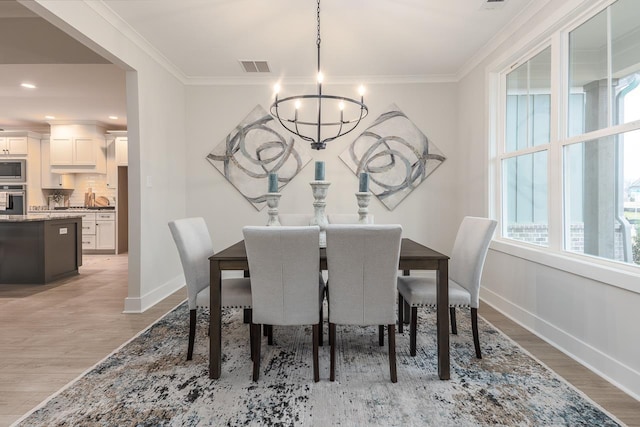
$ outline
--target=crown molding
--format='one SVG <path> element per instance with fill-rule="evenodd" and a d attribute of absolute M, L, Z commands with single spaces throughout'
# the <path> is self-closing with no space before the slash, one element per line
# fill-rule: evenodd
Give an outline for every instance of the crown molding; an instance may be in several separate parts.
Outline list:
<path fill-rule="evenodd" d="M 493 52 L 501 45 L 512 37 L 514 33 L 527 23 L 530 19 L 551 2 L 551 0 L 537 0 L 531 2 L 517 15 L 497 34 L 492 38 L 479 50 L 460 68 L 456 74 L 456 81 L 460 81 L 468 74 L 479 65 Z"/>
<path fill-rule="evenodd" d="M 185 85 L 192 85 L 231 86 L 238 85 L 271 85 L 277 81 L 282 85 L 316 85 L 315 79 L 311 77 L 279 77 L 271 75 L 244 77 L 246 76 L 234 77 L 230 76 L 226 77 L 187 77 Z M 324 85 L 347 85 L 362 84 L 366 85 L 379 84 L 404 84 L 427 83 L 446 83 L 457 82 L 456 75 L 409 75 L 405 76 L 399 75 L 397 76 L 364 76 L 360 77 L 342 76 L 332 76 L 330 80 L 325 81 Z"/>
<path fill-rule="evenodd" d="M 187 78 L 184 73 L 134 29 L 101 0 L 97 1 L 82 0 L 86 5 L 92 9 L 109 24 L 122 34 L 142 51 L 163 67 L 183 84 L 187 84 Z"/>

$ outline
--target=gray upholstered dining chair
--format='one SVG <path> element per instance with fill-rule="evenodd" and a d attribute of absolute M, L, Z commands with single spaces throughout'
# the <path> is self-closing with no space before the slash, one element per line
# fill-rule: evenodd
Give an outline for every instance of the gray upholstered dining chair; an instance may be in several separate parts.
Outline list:
<path fill-rule="evenodd" d="M 327 262 L 330 278 L 327 293 L 329 304 L 329 337 L 331 349 L 330 366 L 330 380 L 335 381 L 336 324 L 347 325 L 378 325 L 381 333 L 384 325 L 388 325 L 389 363 L 391 382 L 397 382 L 395 343 L 395 315 L 396 286 L 402 230 L 400 225 L 331 225 L 327 225 Z"/>
<path fill-rule="evenodd" d="M 314 218 L 312 214 L 278 214 L 278 220 L 282 226 L 306 226 L 310 225 L 310 221 Z"/>
<path fill-rule="evenodd" d="M 452 333 L 457 334 L 455 307 L 470 307 L 474 345 L 477 358 L 482 358 L 478 335 L 477 312 L 479 305 L 479 294 L 483 267 L 490 242 L 497 224 L 495 220 L 484 218 L 467 216 L 463 220 L 458 230 L 449 264 L 449 301 Z M 437 285 L 435 277 L 423 277 L 401 276 L 398 280 L 398 294 L 399 332 L 402 332 L 403 310 L 405 300 L 411 308 L 410 341 L 410 355 L 415 356 L 416 350 L 417 308 L 425 306 L 437 306 L 436 289 Z"/>
<path fill-rule="evenodd" d="M 192 359 L 195 336 L 197 307 L 209 307 L 210 299 L 210 279 L 209 258 L 214 252 L 209 231 L 203 218 L 198 217 L 174 220 L 168 223 L 172 235 L 178 250 L 185 278 L 190 316 L 189 336 L 187 360 Z M 244 278 L 228 278 L 222 280 L 222 306 L 229 308 L 242 308 L 246 310 L 251 310 L 251 290 L 250 279 Z"/>
<path fill-rule="evenodd" d="M 322 305 L 325 288 L 324 283 L 318 273 L 320 265 L 319 238 L 319 226 L 279 226 L 263 227 L 245 226 L 243 231 L 251 279 L 253 315 L 252 320 L 253 380 L 258 381 L 260 366 L 260 325 L 312 325 L 314 382 L 319 381 L 318 355 L 319 332 L 323 318 Z"/>
<path fill-rule="evenodd" d="M 329 224 L 359 224 L 359 214 L 328 214 L 327 219 Z M 368 224 L 374 224 L 374 217 L 371 213 L 367 217 Z"/>

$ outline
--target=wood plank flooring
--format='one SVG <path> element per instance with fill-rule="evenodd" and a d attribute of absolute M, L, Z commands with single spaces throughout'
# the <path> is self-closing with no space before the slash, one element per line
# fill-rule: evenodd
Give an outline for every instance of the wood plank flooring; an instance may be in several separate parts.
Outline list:
<path fill-rule="evenodd" d="M 127 292 L 127 254 L 83 256 L 84 264 L 79 275 L 48 285 L 0 285 L 0 426 L 9 425 L 42 401 L 74 379 L 187 297 L 183 289 L 142 314 L 122 314 L 123 302 Z M 606 409 L 630 426 L 640 426 L 640 403 L 613 386 L 485 304 L 479 310 L 480 314 Z"/>
<path fill-rule="evenodd" d="M 0 285 L 0 427 L 9 425 L 53 393 L 60 389 L 186 298 L 186 291 L 178 292 L 142 314 L 122 314 L 124 299 L 127 295 L 127 254 L 117 255 L 83 255 L 83 265 L 79 275 L 48 285 Z"/>

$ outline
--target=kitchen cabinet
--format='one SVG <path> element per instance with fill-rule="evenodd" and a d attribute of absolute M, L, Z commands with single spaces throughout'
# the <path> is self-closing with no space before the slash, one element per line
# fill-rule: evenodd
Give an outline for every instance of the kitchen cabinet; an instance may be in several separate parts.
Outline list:
<path fill-rule="evenodd" d="M 50 143 L 49 139 L 41 139 L 41 188 L 46 189 L 75 189 L 75 176 L 71 174 L 52 173 L 50 159 Z"/>
<path fill-rule="evenodd" d="M 10 217 L 0 223 L 0 245 L 11 250 L 3 250 L 3 254 L 0 258 L 0 283 L 21 284 L 45 284 L 78 273 L 78 267 L 82 265 L 82 253 L 79 246 L 80 238 L 80 219 L 76 217 L 63 218 L 40 215 Z"/>
<path fill-rule="evenodd" d="M 52 166 L 95 166 L 97 162 L 98 150 L 98 142 L 95 138 L 84 137 L 80 138 L 51 138 L 50 143 L 50 162 Z"/>
<path fill-rule="evenodd" d="M 24 137 L 0 137 L 0 156 L 28 156 L 28 139 L 25 135 Z"/>
<path fill-rule="evenodd" d="M 92 213 L 82 213 L 82 247 L 83 251 L 95 249 L 96 217 L 96 213 L 90 212 Z"/>
<path fill-rule="evenodd" d="M 115 139 L 111 139 L 107 137 L 106 144 L 106 184 L 107 188 L 113 189 L 117 189 L 118 173 L 117 168 L 118 166 L 116 158 L 117 156 L 117 142 Z"/>
<path fill-rule="evenodd" d="M 115 212 L 97 212 L 82 213 L 82 247 L 83 251 L 94 252 L 92 251 L 111 252 L 115 251 Z"/>
<path fill-rule="evenodd" d="M 95 250 L 115 250 L 115 213 L 96 213 Z"/>
<path fill-rule="evenodd" d="M 116 158 L 116 162 L 117 166 L 128 166 L 128 137 L 117 137 L 115 141 L 116 145 L 116 152 L 115 150 Z"/>

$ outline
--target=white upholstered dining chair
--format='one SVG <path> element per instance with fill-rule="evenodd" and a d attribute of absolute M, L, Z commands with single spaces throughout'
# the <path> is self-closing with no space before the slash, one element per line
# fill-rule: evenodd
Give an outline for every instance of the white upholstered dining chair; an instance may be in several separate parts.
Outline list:
<path fill-rule="evenodd" d="M 192 359 L 195 336 L 197 307 L 210 307 L 210 271 L 208 258 L 214 254 L 211 238 L 204 219 L 199 217 L 174 220 L 168 223 L 172 235 L 178 250 L 185 278 L 190 316 L 189 336 L 187 360 Z M 222 280 L 222 307 L 251 309 L 251 292 L 250 279 L 244 278 L 230 278 Z"/>
<path fill-rule="evenodd" d="M 359 214 L 327 214 L 328 224 L 359 224 Z M 367 217 L 367 224 L 374 224 L 374 217 L 371 213 Z"/>
<path fill-rule="evenodd" d="M 282 226 L 306 226 L 310 225 L 310 221 L 314 218 L 312 214 L 278 214 L 278 220 Z"/>
<path fill-rule="evenodd" d="M 330 278 L 327 293 L 329 304 L 329 337 L 331 349 L 330 366 L 330 380 L 335 381 L 336 324 L 347 325 L 378 325 L 381 334 L 384 325 L 388 325 L 389 363 L 391 382 L 397 382 L 395 343 L 395 313 L 396 287 L 402 230 L 401 225 L 329 225 L 327 227 L 327 262 Z"/>
<path fill-rule="evenodd" d="M 490 242 L 497 224 L 495 220 L 484 218 L 467 216 L 463 219 L 456 236 L 449 264 L 449 301 L 452 333 L 457 334 L 455 315 L 455 307 L 470 307 L 475 352 L 477 358 L 482 358 L 478 335 L 477 312 L 479 305 L 479 294 L 483 267 Z M 415 356 L 416 350 L 417 308 L 425 306 L 437 306 L 436 290 L 437 286 L 436 277 L 423 277 L 401 276 L 398 279 L 398 290 L 399 332 L 402 332 L 403 313 L 404 301 L 411 307 L 410 326 L 410 355 Z"/>
<path fill-rule="evenodd" d="M 318 354 L 319 332 L 323 318 L 322 305 L 325 289 L 323 280 L 318 273 L 320 265 L 319 238 L 319 226 L 265 226 L 261 227 L 245 226 L 243 231 L 251 279 L 253 315 L 252 320 L 253 380 L 258 381 L 260 366 L 260 325 L 312 325 L 313 367 L 315 382 L 319 381 Z"/>

